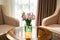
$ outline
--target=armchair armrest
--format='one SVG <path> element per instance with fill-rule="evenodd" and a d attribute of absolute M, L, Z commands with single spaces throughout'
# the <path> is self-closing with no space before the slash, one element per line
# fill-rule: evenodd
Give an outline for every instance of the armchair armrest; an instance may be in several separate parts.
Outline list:
<path fill-rule="evenodd" d="M 43 19 L 42 22 L 42 26 L 46 26 L 52 24 L 56 24 L 57 22 L 58 17 L 59 7 L 57 7 L 54 14 L 48 17 Z"/>
<path fill-rule="evenodd" d="M 4 20 L 5 24 L 12 25 L 13 26 L 17 26 L 15 27 L 19 26 L 19 21 L 16 19 L 15 18 L 4 15 Z"/>

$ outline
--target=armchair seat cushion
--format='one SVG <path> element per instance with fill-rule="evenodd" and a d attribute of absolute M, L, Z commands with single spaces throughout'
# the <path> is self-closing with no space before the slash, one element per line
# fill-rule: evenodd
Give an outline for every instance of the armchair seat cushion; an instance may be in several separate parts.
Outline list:
<path fill-rule="evenodd" d="M 13 28 L 14 28 L 14 26 L 3 24 L 5 25 L 0 25 L 0 35 L 6 33 Z"/>
<path fill-rule="evenodd" d="M 53 25 L 49 25 L 45 27 L 44 25 L 44 28 L 46 28 L 54 33 L 58 36 L 60 37 L 60 24 L 51 24 Z"/>

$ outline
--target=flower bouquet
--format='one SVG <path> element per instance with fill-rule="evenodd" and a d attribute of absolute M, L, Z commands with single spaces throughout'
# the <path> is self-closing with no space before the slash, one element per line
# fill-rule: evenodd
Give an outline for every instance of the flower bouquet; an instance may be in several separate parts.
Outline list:
<path fill-rule="evenodd" d="M 26 22 L 25 29 L 25 30 L 29 31 L 27 30 L 31 29 L 30 32 L 32 29 L 32 24 L 31 23 L 33 19 L 34 21 L 35 17 L 33 13 L 27 13 L 27 15 L 24 11 L 22 14 L 22 19 Z"/>

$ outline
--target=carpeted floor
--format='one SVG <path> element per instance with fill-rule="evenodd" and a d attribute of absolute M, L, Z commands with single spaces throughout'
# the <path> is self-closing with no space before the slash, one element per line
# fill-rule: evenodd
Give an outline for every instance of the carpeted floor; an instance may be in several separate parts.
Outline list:
<path fill-rule="evenodd" d="M 6 34 L 2 34 L 4 35 L 0 35 L 0 40 L 9 40 L 6 36 Z"/>

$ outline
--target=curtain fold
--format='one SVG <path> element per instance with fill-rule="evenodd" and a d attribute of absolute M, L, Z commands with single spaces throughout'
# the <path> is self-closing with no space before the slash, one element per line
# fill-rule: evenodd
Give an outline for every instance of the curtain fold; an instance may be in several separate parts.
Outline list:
<path fill-rule="evenodd" d="M 41 25 L 42 19 L 49 16 L 53 14 L 56 8 L 56 0 L 39 0 L 38 3 L 38 7 L 37 20 L 37 24 L 35 25 L 40 26 Z"/>

